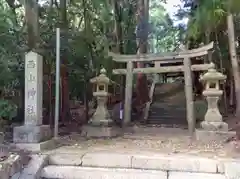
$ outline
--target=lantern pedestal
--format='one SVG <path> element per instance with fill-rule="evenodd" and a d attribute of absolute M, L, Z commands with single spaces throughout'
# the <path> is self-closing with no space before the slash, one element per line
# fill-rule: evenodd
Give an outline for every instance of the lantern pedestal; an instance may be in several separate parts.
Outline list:
<path fill-rule="evenodd" d="M 84 127 L 83 125 L 82 135 L 83 137 L 90 138 L 112 138 L 120 136 L 122 134 L 122 130 L 119 127 L 115 126 L 109 126 L 103 125 L 99 126 L 91 125 L 85 125 Z"/>
<path fill-rule="evenodd" d="M 110 81 L 108 77 L 105 75 L 105 71 L 103 70 L 102 69 L 99 76 L 92 79 L 91 82 L 97 84 L 97 91 L 93 93 L 93 96 L 97 98 L 97 107 L 95 112 L 90 120 L 87 125 L 83 126 L 82 130 L 82 134 L 84 137 L 91 138 L 99 138 L 106 137 L 108 138 L 120 136 L 122 132 L 121 129 L 117 126 L 116 126 L 110 115 L 106 106 L 109 94 L 107 90 L 107 87 Z"/>
<path fill-rule="evenodd" d="M 96 126 L 104 125 L 108 126 L 113 124 L 113 120 L 112 120 L 110 115 L 107 109 L 107 107 L 106 105 L 108 97 L 108 93 L 106 92 L 95 92 L 94 95 L 97 99 L 97 103 L 98 105 L 96 110 L 89 122 L 89 124 Z"/>
<path fill-rule="evenodd" d="M 222 116 L 219 111 L 218 106 L 218 101 L 220 96 L 222 95 L 223 91 L 215 89 L 208 89 L 203 92 L 204 97 L 205 96 L 208 103 L 208 109 L 205 115 L 204 121 L 201 122 L 201 129 L 197 129 L 196 132 L 196 138 L 204 143 L 215 142 L 221 143 L 226 141 L 230 138 L 234 137 L 236 134 L 236 132 L 228 131 L 228 124 L 224 122 L 223 123 Z"/>
<path fill-rule="evenodd" d="M 219 111 L 218 106 L 219 97 L 223 94 L 223 91 L 221 90 L 213 89 L 210 89 L 203 91 L 203 96 L 205 96 L 208 104 L 208 109 L 205 115 L 204 121 L 202 122 L 218 122 L 216 123 L 222 122 L 222 116 Z"/>
<path fill-rule="evenodd" d="M 203 92 L 203 96 L 205 96 L 208 104 L 208 109 L 205 115 L 204 120 L 201 124 L 201 129 L 196 129 L 196 139 L 204 143 L 216 142 L 219 143 L 225 142 L 230 138 L 234 137 L 236 134 L 236 132 L 230 131 L 228 131 L 228 124 L 224 122 L 223 121 L 222 116 L 219 111 L 218 104 L 219 98 L 222 96 L 223 92 L 220 88 L 219 82 L 220 80 L 224 80 L 227 78 L 222 74 L 220 73 L 215 70 L 215 66 L 213 65 L 208 71 L 208 72 L 203 75 L 200 80 L 204 81 L 206 83 L 205 88 Z"/>
<path fill-rule="evenodd" d="M 196 129 L 196 138 L 199 142 L 200 141 L 205 144 L 214 143 L 224 143 L 228 141 L 229 139 L 233 138 L 236 134 L 236 132 L 232 131 L 210 131 L 203 129 Z"/>

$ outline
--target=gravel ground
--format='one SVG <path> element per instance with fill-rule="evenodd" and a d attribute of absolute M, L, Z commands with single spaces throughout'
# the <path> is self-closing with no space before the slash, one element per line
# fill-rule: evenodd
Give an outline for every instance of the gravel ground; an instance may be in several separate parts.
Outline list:
<path fill-rule="evenodd" d="M 240 157 L 238 150 L 238 142 L 234 141 L 222 144 L 212 143 L 207 145 L 196 141 L 187 135 L 187 131 L 182 130 L 178 129 L 162 129 L 162 131 L 150 133 L 149 131 L 136 134 L 130 133 L 126 134 L 122 137 L 111 139 L 93 139 L 87 140 L 83 138 L 79 135 L 75 134 L 68 136 L 62 137 L 59 142 L 64 145 L 62 148 L 70 151 L 72 149 L 93 151 L 96 150 L 123 151 L 130 152 L 134 151 L 135 152 L 150 152 L 150 151 L 159 153 L 170 154 L 180 154 L 197 155 L 211 157 Z"/>

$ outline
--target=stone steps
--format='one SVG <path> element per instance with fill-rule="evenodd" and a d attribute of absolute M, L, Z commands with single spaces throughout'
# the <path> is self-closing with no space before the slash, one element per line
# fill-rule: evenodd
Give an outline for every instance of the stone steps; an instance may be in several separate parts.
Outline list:
<path fill-rule="evenodd" d="M 84 167 L 70 166 L 46 166 L 42 171 L 42 172 L 41 176 L 45 178 L 52 179 L 56 179 L 54 178 L 61 179 L 167 179 L 167 172 L 152 170 L 130 169 L 102 168 Z"/>
<path fill-rule="evenodd" d="M 211 159 L 194 156 L 171 154 L 173 155 L 167 155 L 156 153 L 149 153 L 119 152 L 108 151 L 82 152 L 73 152 L 75 153 L 57 153 L 49 155 L 48 165 L 43 168 L 40 173 L 42 179 L 114 179 L 188 179 L 229 179 L 231 178 L 226 178 L 228 165 L 228 160 Z"/>
<path fill-rule="evenodd" d="M 151 124 L 160 124 L 169 125 L 172 127 L 171 125 L 178 124 L 185 124 L 187 123 L 186 118 L 186 104 L 184 91 L 184 87 L 182 84 L 178 83 L 170 83 L 166 84 L 162 84 L 156 87 L 152 105 L 151 105 L 148 119 L 148 123 Z"/>
<path fill-rule="evenodd" d="M 174 123 L 181 124 L 185 124 L 187 123 L 186 118 L 186 111 L 185 107 L 181 107 L 171 106 L 172 107 L 167 106 L 166 108 L 156 108 L 154 105 L 154 107 L 150 109 L 149 117 L 148 119 L 148 123 L 153 124 L 176 124 Z"/>
<path fill-rule="evenodd" d="M 42 170 L 42 174 L 41 176 L 48 179 L 180 179 L 190 179 L 188 178 L 195 179 L 226 179 L 224 175 L 220 174 L 195 173 L 187 172 L 170 172 L 155 170 L 151 170 L 131 169 L 127 169 L 105 168 L 99 168 L 87 167 L 67 166 L 47 166 Z"/>

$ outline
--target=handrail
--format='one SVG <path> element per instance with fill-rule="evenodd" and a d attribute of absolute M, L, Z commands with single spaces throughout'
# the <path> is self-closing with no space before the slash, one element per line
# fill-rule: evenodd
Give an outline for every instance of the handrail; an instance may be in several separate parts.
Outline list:
<path fill-rule="evenodd" d="M 148 119 L 149 115 L 150 105 L 151 107 L 154 92 L 156 83 L 154 79 L 153 81 L 149 92 L 149 100 L 150 98 L 149 102 L 146 103 L 146 106 L 144 112 L 144 118 L 142 118 L 146 121 Z"/>

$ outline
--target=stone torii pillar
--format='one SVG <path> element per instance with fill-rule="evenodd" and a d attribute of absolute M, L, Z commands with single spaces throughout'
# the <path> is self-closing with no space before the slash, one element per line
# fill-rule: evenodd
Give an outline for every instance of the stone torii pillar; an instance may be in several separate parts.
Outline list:
<path fill-rule="evenodd" d="M 43 94 L 43 60 L 41 55 L 31 51 L 25 55 L 25 110 L 24 108 L 25 114 L 24 125 L 14 128 L 13 136 L 13 140 L 17 147 L 20 148 L 30 150 L 37 151 L 54 146 L 53 140 L 49 140 L 52 138 L 51 130 L 49 125 L 42 125 L 42 106 L 43 98 L 42 100 Z"/>

